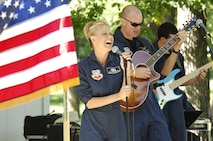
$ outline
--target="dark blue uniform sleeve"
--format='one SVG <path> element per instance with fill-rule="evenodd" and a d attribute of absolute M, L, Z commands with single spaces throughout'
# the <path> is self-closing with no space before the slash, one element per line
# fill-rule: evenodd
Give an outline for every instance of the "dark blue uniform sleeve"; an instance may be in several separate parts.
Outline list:
<path fill-rule="evenodd" d="M 74 89 L 76 93 L 76 94 L 83 103 L 86 104 L 92 97 L 92 92 L 89 84 L 88 81 L 86 73 L 85 68 L 82 67 L 85 66 L 81 63 L 79 63 L 79 73 L 80 81 L 80 85 L 74 87 Z"/>

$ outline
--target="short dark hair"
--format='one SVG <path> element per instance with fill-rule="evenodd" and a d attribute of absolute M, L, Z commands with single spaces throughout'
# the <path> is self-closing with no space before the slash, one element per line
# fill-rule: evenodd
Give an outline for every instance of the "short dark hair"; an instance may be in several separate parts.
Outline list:
<path fill-rule="evenodd" d="M 165 39 L 169 38 L 169 34 L 176 34 L 178 31 L 175 25 L 171 23 L 167 22 L 164 22 L 166 23 L 161 24 L 158 29 L 158 39 L 160 39 L 162 37 L 167 38 Z"/>

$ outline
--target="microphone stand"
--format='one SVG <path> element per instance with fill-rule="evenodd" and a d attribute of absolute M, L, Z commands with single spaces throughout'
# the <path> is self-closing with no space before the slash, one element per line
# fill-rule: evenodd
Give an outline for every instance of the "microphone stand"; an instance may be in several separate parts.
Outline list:
<path fill-rule="evenodd" d="M 129 117 L 128 104 L 128 97 L 126 97 L 126 114 L 127 118 L 126 122 L 127 126 L 127 141 L 130 141 L 130 130 Z M 127 76 L 127 72 L 126 74 L 127 70 L 127 61 L 128 60 L 124 59 L 124 66 L 125 80 L 125 85 L 128 85 Z"/>
<path fill-rule="evenodd" d="M 211 57 L 213 61 L 213 52 L 210 46 L 208 45 L 206 46 L 208 47 L 207 50 L 211 56 Z M 213 42 L 212 38 L 210 38 L 211 42 L 212 45 L 213 43 Z"/>
<path fill-rule="evenodd" d="M 211 48 L 212 47 L 207 46 L 208 48 L 207 49 L 209 53 L 211 55 L 212 61 L 213 59 L 213 52 Z"/>
<path fill-rule="evenodd" d="M 213 61 L 213 53 L 212 49 L 207 40 L 206 36 L 205 34 L 204 38 L 206 38 L 206 40 L 205 40 L 207 44 L 207 49 L 208 53 L 212 56 L 211 57 Z M 210 33 L 206 34 L 210 37 L 211 43 L 213 46 L 213 41 L 211 36 Z"/>

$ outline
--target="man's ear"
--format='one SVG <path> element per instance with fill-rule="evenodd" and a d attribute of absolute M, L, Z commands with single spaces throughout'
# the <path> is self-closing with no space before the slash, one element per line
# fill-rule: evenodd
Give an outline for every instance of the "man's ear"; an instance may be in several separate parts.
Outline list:
<path fill-rule="evenodd" d="M 160 40 L 164 45 L 167 41 L 168 40 L 164 37 L 160 37 Z"/>
<path fill-rule="evenodd" d="M 123 18 L 121 18 L 120 21 L 121 25 L 124 25 L 125 23 Z"/>

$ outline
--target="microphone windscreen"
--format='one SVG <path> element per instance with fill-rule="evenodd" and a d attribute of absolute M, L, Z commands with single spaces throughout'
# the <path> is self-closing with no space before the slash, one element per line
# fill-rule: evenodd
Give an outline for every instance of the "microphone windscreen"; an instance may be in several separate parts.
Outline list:
<path fill-rule="evenodd" d="M 128 47 L 124 47 L 124 51 L 127 52 L 131 51 L 130 50 L 130 48 Z"/>
<path fill-rule="evenodd" d="M 118 55 L 122 55 L 122 53 L 118 47 L 117 46 L 113 46 L 112 48 L 112 52 L 118 54 Z"/>
<path fill-rule="evenodd" d="M 196 26 L 201 26 L 199 25 L 203 23 L 202 19 L 197 19 L 196 24 Z"/>

